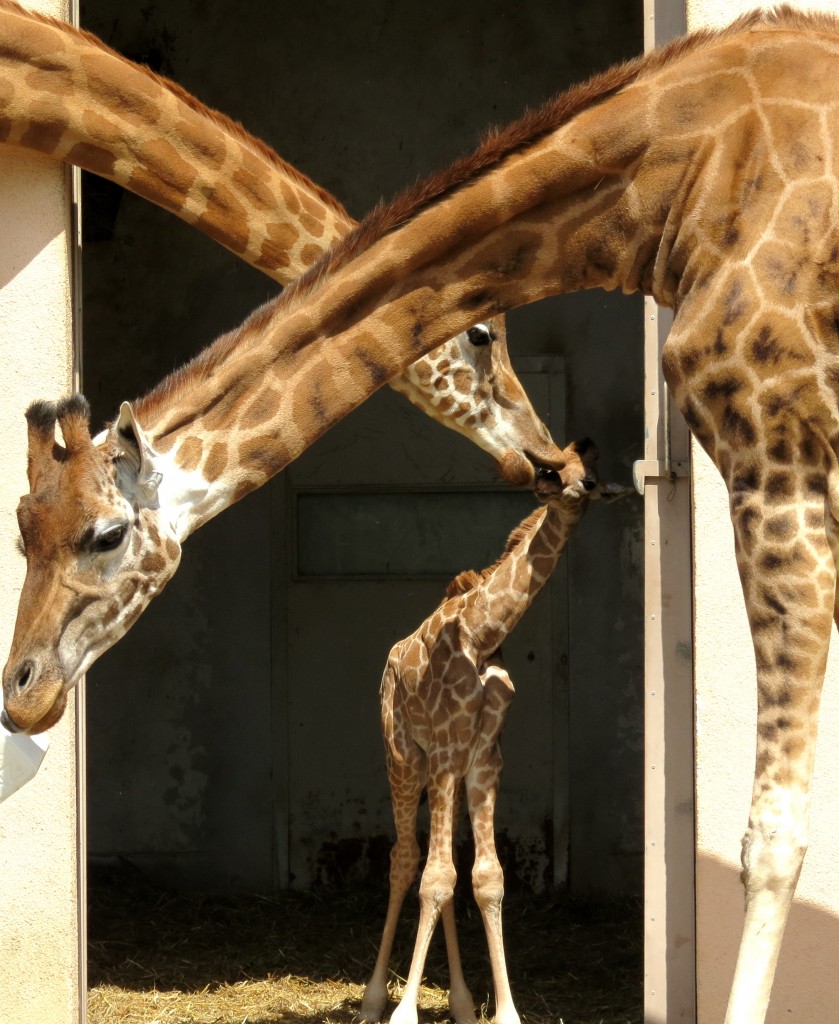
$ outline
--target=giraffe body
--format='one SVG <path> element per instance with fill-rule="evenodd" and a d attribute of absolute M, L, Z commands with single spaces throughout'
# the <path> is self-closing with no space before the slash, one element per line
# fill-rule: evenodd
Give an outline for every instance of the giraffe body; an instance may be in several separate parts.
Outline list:
<path fill-rule="evenodd" d="M 592 469 L 597 454 L 589 442 L 580 442 L 566 451 L 568 465 L 577 464 L 577 482 L 565 488 L 546 479 L 538 496 L 546 503 L 515 529 L 500 560 L 481 574 L 464 572 L 450 584 L 447 597 L 411 635 L 395 644 L 389 655 L 381 686 L 381 714 L 396 835 L 391 855 L 390 898 L 380 951 L 362 1002 L 362 1019 L 380 1021 L 387 1001 L 387 968 L 399 912 L 418 867 L 420 855 L 415 833 L 418 804 L 423 788 L 428 790 L 430 817 L 429 853 L 420 884 L 420 920 L 413 958 L 401 1000 L 391 1019 L 392 1024 L 415 1024 L 418 993 L 429 944 L 438 919 L 443 919 L 450 969 L 450 1009 L 457 1024 L 469 1024 L 475 1020 L 473 1003 L 461 970 L 452 900 L 455 881 L 453 837 L 461 788 L 465 791 L 476 851 L 471 881 L 486 931 L 496 997 L 497 1024 L 519 1024 L 507 976 L 501 925 L 503 874 L 495 849 L 494 814 L 502 764 L 499 741 L 514 689 L 501 657 L 500 647 L 550 576 L 596 485 Z"/>
<path fill-rule="evenodd" d="M 676 312 L 664 353 L 664 374 L 689 426 L 716 464 L 728 487 L 737 558 L 755 650 L 758 706 L 754 791 L 743 851 L 747 914 L 726 1024 L 760 1024 L 765 1017 L 779 946 L 807 843 L 807 807 L 828 641 L 836 612 L 837 464 L 839 457 L 839 217 L 839 110 L 834 93 L 839 64 L 839 21 L 783 8 L 746 15 L 727 30 L 696 34 L 595 78 L 484 141 L 478 152 L 377 211 L 296 284 L 134 406 L 153 460 L 174 451 L 178 460 L 196 434 L 213 446 L 220 424 L 254 422 L 228 442 L 218 479 L 211 481 L 215 511 L 260 485 L 386 380 L 441 342 L 504 310 L 550 295 L 592 287 L 640 290 Z M 65 517 L 74 484 L 70 474 L 54 495 L 56 515 L 24 529 L 29 575 L 3 684 L 7 715 L 27 729 L 51 715 L 46 686 L 60 696 L 74 679 L 61 671 L 41 676 L 41 664 L 54 665 L 65 620 L 83 637 L 101 611 L 58 603 L 53 617 L 35 617 L 56 559 L 72 577 L 82 556 L 66 553 L 67 534 L 90 528 L 89 516 Z M 206 513 L 183 497 L 182 511 L 161 510 L 198 526 Z M 96 641 L 107 647 L 125 628 L 115 615 Z M 112 434 L 97 458 L 106 475 L 115 443 Z M 101 586 L 106 567 L 90 564 L 90 587 Z M 135 573 L 135 564 L 123 554 L 118 566 Z M 32 461 L 48 457 L 36 442 Z M 24 502 L 38 504 L 38 488 Z"/>

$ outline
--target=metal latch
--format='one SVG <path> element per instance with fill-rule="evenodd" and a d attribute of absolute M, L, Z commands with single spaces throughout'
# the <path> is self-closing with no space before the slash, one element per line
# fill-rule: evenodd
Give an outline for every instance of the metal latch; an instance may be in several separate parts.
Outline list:
<path fill-rule="evenodd" d="M 665 381 L 662 388 L 663 438 L 664 460 L 638 460 L 633 465 L 633 480 L 636 490 L 641 495 L 645 494 L 646 479 L 662 479 L 673 480 L 679 477 L 688 477 L 690 473 L 690 461 L 677 461 L 671 459 L 671 422 L 669 390 Z"/>
<path fill-rule="evenodd" d="M 678 477 L 688 477 L 690 473 L 690 463 L 686 461 L 638 460 L 633 465 L 633 481 L 637 492 L 641 495 L 645 494 L 646 479 L 674 479 Z"/>

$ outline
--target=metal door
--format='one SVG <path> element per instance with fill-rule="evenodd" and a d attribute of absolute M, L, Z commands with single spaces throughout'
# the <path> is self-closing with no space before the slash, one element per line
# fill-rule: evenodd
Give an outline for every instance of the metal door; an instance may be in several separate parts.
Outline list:
<path fill-rule="evenodd" d="M 508 533 L 534 506 L 531 494 L 513 490 L 498 477 L 491 459 L 463 438 L 438 426 L 387 388 L 357 410 L 291 466 L 273 486 L 272 502 L 276 503 L 272 592 L 276 868 L 278 884 L 304 887 L 318 880 L 360 879 L 385 867 L 392 829 L 379 720 L 378 686 L 390 645 L 414 629 L 439 602 L 449 579 L 462 569 L 488 566 L 500 555 Z M 509 881 L 517 877 L 532 887 L 565 879 L 567 858 L 567 576 L 561 567 L 504 647 L 505 658 L 518 692 L 503 737 L 507 758 L 497 825 Z M 564 437 L 564 371 L 561 357 L 524 357 L 514 363 L 530 397 L 556 437 Z"/>

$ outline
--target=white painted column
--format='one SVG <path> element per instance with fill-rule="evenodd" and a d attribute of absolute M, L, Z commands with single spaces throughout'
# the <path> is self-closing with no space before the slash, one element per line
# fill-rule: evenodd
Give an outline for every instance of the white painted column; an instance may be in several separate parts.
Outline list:
<path fill-rule="evenodd" d="M 17 552 L 15 510 L 19 496 L 27 491 L 25 408 L 33 398 L 57 398 L 69 392 L 73 381 L 73 346 L 70 275 L 71 249 L 68 172 L 49 160 L 0 149 L 0 392 L 0 645 L 3 662 L 9 649 L 25 560 Z M 76 700 L 71 700 L 62 722 L 52 731 L 50 747 L 38 776 L 0 806 L 0 1020 L 5 1024 L 76 1024 L 83 1019 L 83 961 L 80 946 L 77 780 Z M 66 0 L 42 0 L 29 6 L 63 18 L 69 14 Z"/>
<path fill-rule="evenodd" d="M 744 897 L 740 880 L 740 840 L 746 828 L 754 767 L 756 716 L 756 692 L 754 656 L 735 562 L 726 488 L 704 452 L 693 443 L 694 484 L 693 489 L 694 538 L 697 852 L 697 990 L 699 1024 L 718 1024 L 723 1020 L 743 923 Z M 826 680 L 811 810 L 811 841 L 784 940 L 767 1023 L 836 1021 L 839 1002 L 839 973 L 836 969 L 836 951 L 839 946 L 839 891 L 835 861 L 839 830 L 839 800 L 835 799 L 839 776 L 839 667 L 834 643 Z M 752 0 L 687 0 L 688 29 L 721 26 L 759 4 Z M 838 0 L 809 0 L 792 6 L 839 12 Z"/>
<path fill-rule="evenodd" d="M 644 409 L 644 460 L 635 467 L 636 483 L 644 488 L 645 730 L 644 765 L 645 813 L 644 958 L 644 1024 L 695 1024 L 695 990 L 693 724 L 691 633 L 689 435 L 683 419 L 669 401 L 661 369 L 661 351 L 673 316 L 648 297 L 644 302 L 645 370 Z M 647 51 L 684 33 L 684 9 L 668 0 L 644 0 L 644 44 Z"/>

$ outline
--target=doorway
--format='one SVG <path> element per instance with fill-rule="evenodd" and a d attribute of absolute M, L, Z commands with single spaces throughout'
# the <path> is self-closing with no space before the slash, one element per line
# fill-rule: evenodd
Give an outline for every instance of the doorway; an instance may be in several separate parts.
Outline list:
<path fill-rule="evenodd" d="M 376 708 L 379 675 L 390 643 L 413 628 L 438 599 L 444 580 L 460 567 L 450 531 L 442 531 L 433 572 L 414 557 L 392 573 L 368 547 L 351 566 L 330 562 L 310 524 L 334 530 L 364 498 L 382 515 L 403 515 L 420 502 L 482 511 L 477 556 L 491 562 L 528 500 L 497 487 L 487 457 L 414 413 L 399 396 L 385 392 L 364 405 L 270 485 L 229 510 L 189 541 L 178 577 L 126 638 L 89 673 L 88 832 L 93 863 L 125 860 L 169 884 L 229 891 L 276 889 L 378 876 L 389 825 Z M 459 3 L 456 12 L 415 3 L 244 5 L 218 0 L 151 0 L 141 8 L 90 0 L 82 5 L 82 25 L 246 124 L 360 215 L 379 199 L 473 146 L 486 124 L 506 121 L 565 86 L 642 49 L 641 10 L 616 0 L 570 3 Z M 643 706 L 642 510 L 632 501 L 590 513 L 563 562 L 563 571 L 520 628 L 510 654 L 519 690 L 506 737 L 505 833 L 524 886 L 562 885 L 581 897 L 633 896 L 641 892 L 643 852 Z M 130 195 L 89 181 L 85 198 L 84 388 L 99 419 L 112 415 L 119 400 L 142 392 L 273 293 L 274 285 L 189 228 Z M 510 315 L 510 343 L 535 402 L 543 404 L 556 437 L 593 436 L 601 449 L 601 475 L 626 482 L 642 448 L 642 315 L 640 298 L 591 293 L 544 302 Z M 410 447 L 413 477 L 397 477 L 393 446 Z M 338 772 L 329 772 L 336 749 L 347 753 Z M 353 629 L 336 627 L 350 611 Z"/>

